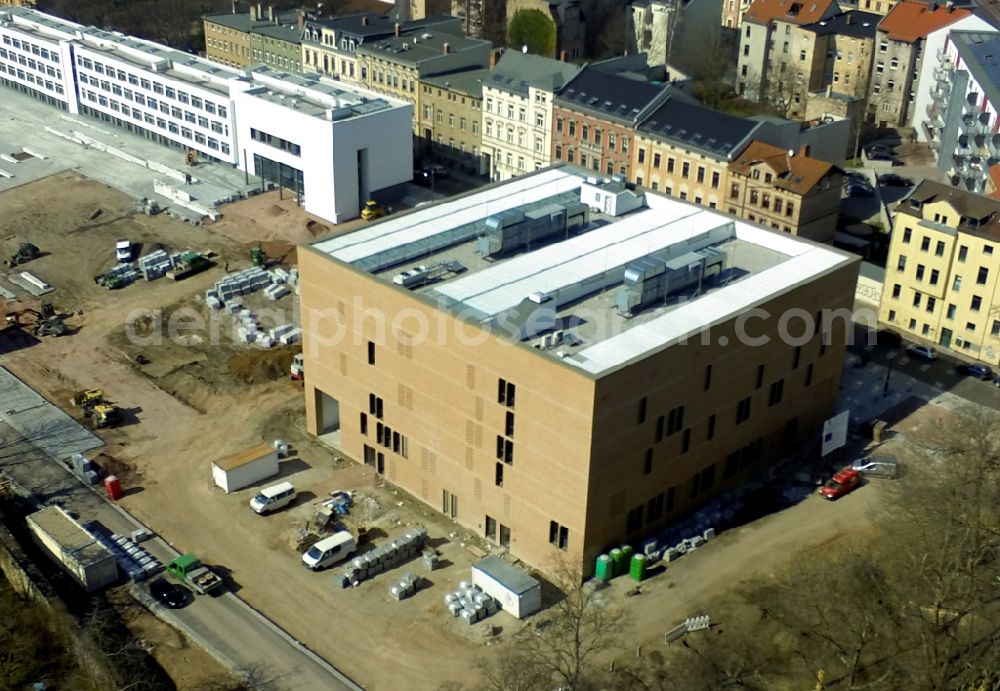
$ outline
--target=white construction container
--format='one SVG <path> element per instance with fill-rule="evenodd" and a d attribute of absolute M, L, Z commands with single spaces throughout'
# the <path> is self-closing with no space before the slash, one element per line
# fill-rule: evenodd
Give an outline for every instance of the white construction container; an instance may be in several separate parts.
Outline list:
<path fill-rule="evenodd" d="M 59 506 L 48 507 L 28 516 L 26 520 L 36 542 L 76 580 L 88 592 L 96 591 L 116 581 L 118 576 L 117 564 L 114 555 Z"/>
<path fill-rule="evenodd" d="M 485 558 L 472 565 L 472 582 L 488 595 L 496 600 L 503 610 L 520 619 L 540 610 L 541 606 L 541 585 L 539 581 L 520 569 L 506 562 L 498 556 L 493 555 Z"/>
<path fill-rule="evenodd" d="M 250 449 L 240 452 L 220 461 L 214 462 L 212 467 L 214 482 L 227 493 L 233 492 L 278 474 L 279 470 L 278 452 L 268 444 L 261 444 Z"/>

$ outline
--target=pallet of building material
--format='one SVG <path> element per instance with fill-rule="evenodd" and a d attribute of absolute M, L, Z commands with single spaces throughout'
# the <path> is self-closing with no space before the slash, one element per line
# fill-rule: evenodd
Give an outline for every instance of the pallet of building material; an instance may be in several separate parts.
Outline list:
<path fill-rule="evenodd" d="M 420 580 L 416 574 L 410 573 L 406 573 L 397 581 L 390 586 L 389 591 L 390 596 L 394 599 L 398 601 L 408 598 L 414 595 L 419 586 Z"/>
<path fill-rule="evenodd" d="M 294 344 L 300 342 L 301 338 L 301 328 L 296 327 L 289 331 L 279 336 L 278 340 L 281 344 L 286 345 Z"/>
<path fill-rule="evenodd" d="M 278 300 L 286 295 L 290 294 L 290 290 L 286 286 L 278 284 L 273 284 L 264 289 L 264 294 L 267 299 L 274 301 Z"/>

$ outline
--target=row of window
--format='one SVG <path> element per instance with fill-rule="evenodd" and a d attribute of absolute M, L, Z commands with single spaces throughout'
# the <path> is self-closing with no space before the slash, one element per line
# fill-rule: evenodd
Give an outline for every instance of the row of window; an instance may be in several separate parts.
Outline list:
<path fill-rule="evenodd" d="M 61 59 L 59 53 L 54 50 L 50 50 L 26 40 L 20 39 L 4 34 L 2 38 L 2 44 L 18 50 L 26 52 L 45 60 L 49 60 L 55 64 L 59 64 Z"/>
<path fill-rule="evenodd" d="M 138 122 L 142 122 L 212 149 L 226 155 L 230 154 L 230 146 L 225 142 L 221 142 L 217 139 L 192 130 L 173 121 L 168 121 L 163 118 L 156 117 L 150 113 L 145 113 L 136 108 L 131 108 L 105 96 L 85 89 L 81 89 L 81 98 L 131 118 Z"/>
<path fill-rule="evenodd" d="M 46 90 L 60 95 L 64 95 L 64 89 L 61 83 L 45 80 L 21 69 L 10 66 L 0 63 L 0 74 L 7 74 L 18 79 Z"/>
<path fill-rule="evenodd" d="M 438 124 L 444 124 L 444 112 L 439 109 L 436 113 L 436 118 L 434 108 L 430 105 L 423 105 L 423 112 L 424 120 L 429 121 L 435 119 Z M 467 118 L 463 116 L 456 117 L 455 113 L 448 113 L 448 126 L 453 128 L 457 125 L 460 131 L 466 131 L 468 125 Z M 476 119 L 471 121 L 471 131 L 474 135 L 479 133 L 479 123 Z"/>
<path fill-rule="evenodd" d="M 228 126 L 188 110 L 183 109 L 133 91 L 116 83 L 112 83 L 106 80 L 100 80 L 93 76 L 80 74 L 80 84 L 89 84 L 111 94 L 122 97 L 127 100 L 170 116 L 178 120 L 183 120 L 207 130 L 228 136 L 229 132 Z"/>
<path fill-rule="evenodd" d="M 22 54 L 18 54 L 12 51 L 8 52 L 5 48 L 0 48 L 0 59 L 9 60 L 27 68 L 56 79 L 62 79 L 62 70 L 49 65 L 43 64 L 41 61 L 37 61 Z"/>
<path fill-rule="evenodd" d="M 301 153 L 301 147 L 297 144 L 254 128 L 251 128 L 251 137 L 255 140 L 289 153 L 298 157 Z M 373 356 L 373 351 L 370 350 L 370 364 L 374 364 Z M 369 341 L 369 349 L 374 348 L 373 344 Z"/>
<path fill-rule="evenodd" d="M 596 146 L 603 146 L 603 130 L 599 127 L 592 127 L 586 122 L 581 122 L 579 130 L 579 141 L 583 143 L 591 143 Z M 627 154 L 629 147 L 629 138 L 624 136 L 619 139 L 617 132 L 608 132 L 607 141 L 607 147 L 609 151 L 616 151 L 620 145 L 621 153 Z M 565 123 L 565 134 L 570 137 L 577 137 L 577 121 L 568 119 Z M 564 118 L 559 115 L 556 119 L 556 133 L 564 134 Z M 644 155 L 644 151 L 640 149 L 640 164 Z M 544 122 L 537 122 L 538 126 L 543 126 Z"/>
<path fill-rule="evenodd" d="M 204 111 L 210 114 L 224 118 L 228 118 L 228 107 L 211 101 L 157 81 L 152 80 L 90 59 L 79 54 L 76 61 L 80 67 L 133 86 L 138 86 L 143 89 Z M 93 84 L 93 76 L 88 80 Z"/>

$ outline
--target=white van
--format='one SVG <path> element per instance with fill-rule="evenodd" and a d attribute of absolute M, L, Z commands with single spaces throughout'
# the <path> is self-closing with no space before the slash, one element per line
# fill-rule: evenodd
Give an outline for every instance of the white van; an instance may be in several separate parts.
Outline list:
<path fill-rule="evenodd" d="M 295 500 L 297 493 L 291 482 L 284 482 L 263 489 L 250 500 L 250 506 L 257 514 L 263 514 L 278 510 L 285 507 Z"/>
<path fill-rule="evenodd" d="M 317 542 L 302 555 L 302 561 L 305 566 L 315 571 L 337 563 L 345 559 L 355 552 L 357 548 L 356 540 L 349 531 L 342 531 Z"/>

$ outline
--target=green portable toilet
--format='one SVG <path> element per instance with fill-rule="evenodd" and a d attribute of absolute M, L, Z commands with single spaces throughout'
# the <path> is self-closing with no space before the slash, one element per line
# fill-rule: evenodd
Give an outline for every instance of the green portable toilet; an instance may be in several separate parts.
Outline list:
<path fill-rule="evenodd" d="M 630 578 L 637 582 L 641 582 L 646 576 L 647 560 L 645 554 L 634 554 L 632 557 L 630 567 Z"/>
<path fill-rule="evenodd" d="M 627 544 L 620 547 L 622 554 L 622 562 L 621 562 L 619 574 L 624 575 L 629 573 L 631 560 L 633 552 L 633 548 Z"/>
<path fill-rule="evenodd" d="M 624 562 L 622 552 L 619 548 L 613 548 L 610 552 L 610 558 L 612 562 L 612 577 L 620 575 L 624 572 L 623 570 Z"/>
<path fill-rule="evenodd" d="M 609 581 L 613 576 L 614 565 L 610 556 L 603 554 L 597 557 L 595 573 L 596 578 L 603 581 Z"/>

